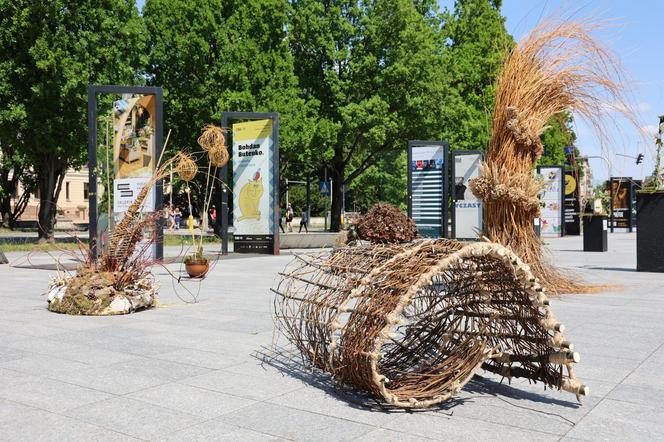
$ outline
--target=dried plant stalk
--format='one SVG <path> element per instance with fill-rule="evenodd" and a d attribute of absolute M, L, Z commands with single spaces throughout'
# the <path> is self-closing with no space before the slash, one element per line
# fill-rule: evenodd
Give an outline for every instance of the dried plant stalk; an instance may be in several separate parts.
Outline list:
<path fill-rule="evenodd" d="M 225 135 L 224 134 L 225 130 L 220 127 L 210 124 L 203 127 L 202 133 L 197 141 L 204 151 L 208 152 L 219 148 L 226 145 Z"/>
<path fill-rule="evenodd" d="M 466 245 L 456 241 L 441 239 L 389 245 L 383 244 L 349 247 L 318 255 L 298 256 L 282 274 L 282 278 L 274 289 L 275 325 L 313 366 L 331 374 L 334 381 L 378 396 L 397 407 L 424 408 L 447 400 L 459 391 L 480 367 L 507 377 L 524 377 L 581 396 L 590 391 L 575 378 L 572 365 L 580 359 L 562 335 L 564 328 L 555 318 L 543 291 L 527 265 L 509 249 L 498 244 L 482 242 Z"/>
<path fill-rule="evenodd" d="M 545 22 L 534 30 L 508 54 L 497 82 L 496 101 L 492 127 L 492 137 L 482 169 L 482 177 L 470 181 L 470 188 L 477 197 L 483 200 L 484 235 L 492 241 L 508 246 L 532 267 L 534 273 L 550 291 L 558 293 L 591 291 L 593 288 L 573 280 L 560 273 L 543 259 L 542 245 L 534 230 L 533 219 L 540 214 L 538 196 L 542 189 L 540 184 L 533 176 L 534 165 L 543 152 L 540 137 L 548 120 L 567 111 L 574 111 L 594 125 L 600 137 L 604 134 L 607 102 L 634 122 L 633 113 L 626 98 L 619 64 L 612 55 L 592 38 L 591 33 L 598 27 L 592 23 L 572 22 Z"/>

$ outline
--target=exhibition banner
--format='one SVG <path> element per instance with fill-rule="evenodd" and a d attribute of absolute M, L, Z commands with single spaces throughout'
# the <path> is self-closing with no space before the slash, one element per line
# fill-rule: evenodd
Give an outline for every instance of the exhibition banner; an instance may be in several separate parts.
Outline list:
<path fill-rule="evenodd" d="M 232 127 L 233 201 L 234 248 L 236 252 L 255 252 L 272 253 L 274 242 L 275 225 L 273 211 L 275 205 L 273 183 L 273 167 L 274 158 L 273 123 L 272 119 L 261 119 L 246 122 L 234 123 Z"/>
<path fill-rule="evenodd" d="M 480 176 L 480 167 L 483 157 L 481 151 L 452 151 L 452 170 L 454 189 L 452 196 L 453 203 L 452 222 L 452 233 L 454 238 L 459 239 L 477 239 L 481 233 L 482 229 L 482 201 L 477 198 L 471 191 L 468 186 L 469 181 L 474 178 Z"/>
<path fill-rule="evenodd" d="M 563 223 L 564 179 L 563 166 L 538 166 L 537 171 L 544 183 L 544 189 L 540 195 L 540 199 L 542 205 L 540 217 L 540 229 L 542 237 L 558 237 L 563 235 Z"/>
<path fill-rule="evenodd" d="M 610 177 L 610 184 L 611 211 L 610 222 L 610 226 L 612 233 L 615 228 L 626 229 L 632 230 L 632 184 L 633 180 L 629 177 Z"/>
<path fill-rule="evenodd" d="M 415 222 L 422 237 L 447 237 L 447 193 L 446 189 L 447 177 L 447 143 L 431 141 L 409 141 L 408 155 L 409 159 L 408 173 L 409 191 L 408 212 Z"/>
<path fill-rule="evenodd" d="M 566 170 L 564 180 L 565 178 L 564 191 L 565 195 L 564 204 L 564 235 L 581 235 L 580 222 L 580 202 L 579 197 L 578 174 L 576 170 Z"/>

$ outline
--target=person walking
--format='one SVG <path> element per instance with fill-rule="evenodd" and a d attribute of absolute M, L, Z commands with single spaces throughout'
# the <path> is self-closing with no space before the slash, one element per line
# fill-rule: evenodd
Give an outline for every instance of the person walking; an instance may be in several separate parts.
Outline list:
<path fill-rule="evenodd" d="M 174 217 L 174 224 L 175 230 L 179 230 L 182 217 L 182 214 L 179 208 L 177 207 L 175 208 Z"/>
<path fill-rule="evenodd" d="M 292 221 L 294 217 L 294 212 L 291 204 L 289 203 L 287 207 L 286 218 L 288 231 L 293 233 Z"/>
<path fill-rule="evenodd" d="M 308 229 L 307 225 L 309 221 L 309 217 L 308 210 L 306 210 L 302 212 L 300 222 L 298 234 L 299 232 L 300 234 L 303 226 L 305 228 L 305 232 L 308 233 Z"/>
<path fill-rule="evenodd" d="M 279 214 L 278 212 L 279 220 L 279 227 L 282 233 L 286 233 L 285 232 L 282 222 L 283 218 L 282 211 L 281 207 L 279 207 Z"/>

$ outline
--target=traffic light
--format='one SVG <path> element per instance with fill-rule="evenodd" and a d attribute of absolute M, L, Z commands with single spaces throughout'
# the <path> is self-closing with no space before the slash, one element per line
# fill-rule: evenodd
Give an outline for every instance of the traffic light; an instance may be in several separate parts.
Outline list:
<path fill-rule="evenodd" d="M 642 163 L 644 156 L 644 155 L 640 153 L 640 154 L 637 155 L 636 162 L 637 165 Z"/>

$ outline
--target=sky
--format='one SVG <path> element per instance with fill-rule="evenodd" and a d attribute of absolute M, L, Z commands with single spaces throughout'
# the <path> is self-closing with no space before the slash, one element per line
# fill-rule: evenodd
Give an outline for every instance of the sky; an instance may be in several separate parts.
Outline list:
<path fill-rule="evenodd" d="M 610 49 L 618 56 L 629 79 L 628 85 L 633 106 L 637 112 L 638 127 L 622 118 L 615 112 L 616 125 L 609 130 L 608 141 L 602 141 L 590 126 L 577 116 L 575 120 L 576 144 L 583 155 L 604 157 L 607 161 L 600 159 L 589 159 L 595 183 L 606 180 L 610 171 L 612 176 L 628 176 L 639 179 L 651 174 L 654 167 L 655 150 L 654 135 L 657 131 L 658 115 L 664 115 L 664 50 L 660 47 L 663 36 L 661 31 L 664 27 L 664 0 L 503 0 L 502 13 L 506 18 L 506 29 L 517 41 L 542 19 L 548 16 L 573 16 L 577 18 L 595 18 L 612 23 L 610 27 L 597 36 L 600 43 Z M 454 0 L 438 0 L 440 7 L 454 8 Z M 636 166 L 635 159 L 622 156 L 636 157 L 640 153 L 644 154 L 643 164 Z M 140 9 L 146 0 L 137 0 Z"/>

